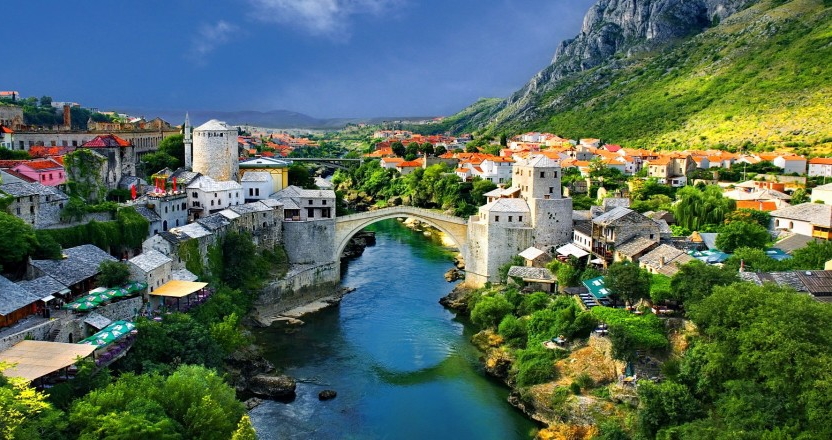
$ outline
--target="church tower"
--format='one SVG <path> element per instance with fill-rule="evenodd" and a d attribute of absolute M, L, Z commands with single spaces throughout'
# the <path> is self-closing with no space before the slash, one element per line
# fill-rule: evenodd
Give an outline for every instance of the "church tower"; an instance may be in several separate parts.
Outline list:
<path fill-rule="evenodd" d="M 184 126 L 183 138 L 185 151 L 185 168 L 190 170 L 193 166 L 193 145 L 191 135 L 191 129 L 189 119 L 189 115 L 186 111 Z"/>

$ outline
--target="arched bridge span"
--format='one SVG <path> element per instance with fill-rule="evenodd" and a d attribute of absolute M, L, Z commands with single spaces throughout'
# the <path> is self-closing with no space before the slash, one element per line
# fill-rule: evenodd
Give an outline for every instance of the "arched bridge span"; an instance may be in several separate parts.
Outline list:
<path fill-rule="evenodd" d="M 435 227 L 449 236 L 463 255 L 467 257 L 467 231 L 468 221 L 459 217 L 447 215 L 431 210 L 406 206 L 397 206 L 338 217 L 336 221 L 335 238 L 337 253 L 335 257 L 337 261 L 351 237 L 366 227 L 379 221 L 392 218 L 407 217 L 416 218 Z"/>

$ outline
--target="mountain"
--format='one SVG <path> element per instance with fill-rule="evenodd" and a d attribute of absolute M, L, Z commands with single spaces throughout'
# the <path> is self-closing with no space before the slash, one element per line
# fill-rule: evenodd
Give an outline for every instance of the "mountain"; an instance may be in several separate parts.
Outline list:
<path fill-rule="evenodd" d="M 249 125 L 261 127 L 293 129 L 339 129 L 350 123 L 356 124 L 361 123 L 377 124 L 387 121 L 416 121 L 429 120 L 434 117 L 386 117 L 364 118 L 336 118 L 320 119 L 301 113 L 285 110 L 276 110 L 264 112 L 247 110 L 240 111 L 188 110 L 191 123 L 197 126 L 211 119 L 218 119 L 233 125 Z M 175 125 L 184 123 L 185 110 L 129 108 L 122 108 L 117 111 L 132 115 L 141 116 L 148 118 L 159 117 Z"/>
<path fill-rule="evenodd" d="M 587 12 L 579 35 L 560 44 L 551 63 L 508 99 L 479 101 L 463 111 L 444 120 L 439 130 L 472 131 L 489 134 L 516 133 L 532 130 L 547 131 L 574 138 L 599 137 L 606 141 L 644 147 L 700 147 L 725 145 L 802 146 L 832 142 L 832 0 L 600 0 Z"/>

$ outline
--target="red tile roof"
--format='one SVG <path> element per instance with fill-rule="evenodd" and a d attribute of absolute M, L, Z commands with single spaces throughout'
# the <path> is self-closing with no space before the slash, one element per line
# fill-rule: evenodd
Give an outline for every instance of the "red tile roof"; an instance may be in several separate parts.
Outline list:
<path fill-rule="evenodd" d="M 22 163 L 26 162 L 26 160 L 0 160 L 0 168 L 12 168 Z"/>
<path fill-rule="evenodd" d="M 832 165 L 832 158 L 824 157 L 826 158 L 814 158 L 809 161 L 809 164 L 811 164 Z"/>
<path fill-rule="evenodd" d="M 50 159 L 35 159 L 22 163 L 17 166 L 26 166 L 33 170 L 39 171 L 46 170 L 50 170 L 59 169 L 63 168 L 62 165 Z"/>
<path fill-rule="evenodd" d="M 745 200 L 736 201 L 736 208 L 739 209 L 744 208 L 748 209 L 752 209 L 760 211 L 773 211 L 778 209 L 775 201 L 763 201 Z"/>
<path fill-rule="evenodd" d="M 10 134 L 14 132 L 9 128 L 5 126 L 0 125 L 0 132 Z"/>
<path fill-rule="evenodd" d="M 84 144 L 83 143 L 83 147 L 90 147 L 94 148 L 107 147 L 126 147 L 131 145 L 129 141 L 112 134 L 107 135 L 101 135 L 97 136 L 93 139 Z"/>

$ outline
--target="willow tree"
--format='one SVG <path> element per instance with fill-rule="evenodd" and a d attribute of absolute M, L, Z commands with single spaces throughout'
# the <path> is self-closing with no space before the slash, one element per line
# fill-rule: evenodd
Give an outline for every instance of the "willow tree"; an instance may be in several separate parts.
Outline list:
<path fill-rule="evenodd" d="M 692 231 L 700 230 L 706 225 L 719 225 L 723 223 L 726 215 L 734 210 L 736 205 L 734 200 L 723 197 L 723 191 L 719 186 L 710 185 L 701 190 L 692 186 L 681 188 L 677 193 L 677 201 L 673 208 L 674 213 L 678 225 L 682 226 Z"/>

